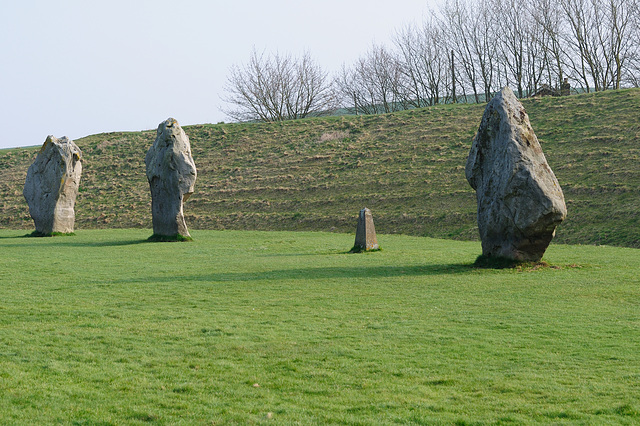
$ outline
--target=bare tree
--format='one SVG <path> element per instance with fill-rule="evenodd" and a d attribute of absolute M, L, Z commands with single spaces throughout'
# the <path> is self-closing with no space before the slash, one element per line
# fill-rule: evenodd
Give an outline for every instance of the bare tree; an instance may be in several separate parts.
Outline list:
<path fill-rule="evenodd" d="M 473 51 L 475 58 L 479 66 L 484 92 L 485 103 L 489 101 L 495 88 L 493 87 L 496 61 L 496 55 L 495 42 L 498 38 L 496 24 L 491 6 L 488 1 L 485 0 L 476 5 L 474 12 L 477 18 L 473 20 L 470 35 L 474 47 Z"/>
<path fill-rule="evenodd" d="M 408 25 L 397 32 L 394 38 L 394 43 L 399 51 L 401 72 L 403 76 L 403 94 L 407 97 L 406 102 L 414 107 L 438 104 L 443 96 L 447 97 L 450 86 L 450 59 L 448 55 L 448 48 L 444 38 L 444 32 L 433 18 L 423 21 L 422 26 Z"/>
<path fill-rule="evenodd" d="M 441 7 L 437 16 L 440 26 L 446 35 L 450 49 L 454 52 L 455 64 L 462 72 L 457 72 L 463 91 L 470 86 L 477 104 L 481 101 L 479 90 L 482 85 L 485 101 L 490 98 L 494 88 L 496 68 L 496 50 L 495 46 L 496 34 L 495 20 L 492 13 L 491 6 L 485 1 L 475 3 L 471 0 L 447 0 Z"/>
<path fill-rule="evenodd" d="M 360 58 L 351 68 L 343 67 L 342 71 L 335 80 L 337 89 L 342 98 L 343 105 L 352 105 L 357 113 L 372 114 L 406 109 L 410 106 L 406 102 L 406 97 L 403 93 L 399 60 L 394 54 L 383 46 L 378 46 L 374 44 L 366 54 Z"/>
<path fill-rule="evenodd" d="M 227 95 L 224 99 L 231 107 L 222 111 L 227 115 L 237 121 L 278 121 L 302 118 L 312 115 L 330 113 L 335 107 L 335 98 L 332 86 L 327 74 L 313 60 L 308 52 L 304 53 L 301 58 L 285 55 L 276 54 L 268 56 L 259 53 L 254 49 L 247 64 L 232 66 L 225 88 Z"/>
<path fill-rule="evenodd" d="M 517 90 L 518 96 L 522 98 L 535 91 L 539 84 L 546 65 L 544 59 L 544 46 L 547 42 L 547 36 L 533 16 L 533 7 L 523 7 L 521 3 L 515 0 L 485 0 L 494 12 L 498 23 L 500 36 L 495 38 L 498 49 L 497 69 L 500 76 L 505 73 L 506 83 Z"/>
<path fill-rule="evenodd" d="M 603 19 L 603 24 L 601 28 L 598 28 L 599 39 L 603 49 L 603 54 L 607 64 L 606 69 L 605 77 L 602 82 L 604 88 L 610 87 L 614 89 L 620 89 L 626 64 L 629 60 L 632 53 L 637 53 L 640 45 L 634 43 L 633 34 L 634 29 L 632 27 L 638 11 L 637 6 L 637 2 L 633 0 L 605 0 L 600 2 L 596 0 L 592 0 L 593 5 L 602 9 Z M 637 26 L 635 30 L 637 33 Z"/>
<path fill-rule="evenodd" d="M 602 54 L 597 38 L 597 30 L 595 27 L 597 17 L 590 6 L 590 0 L 561 0 L 560 3 L 567 21 L 569 30 L 565 34 L 564 40 L 572 49 L 572 54 L 568 55 L 569 65 L 575 75 L 577 80 L 582 84 L 584 89 L 588 92 L 593 84 L 596 91 L 600 90 L 601 75 L 603 71 L 601 68 L 602 63 L 598 58 Z"/>
<path fill-rule="evenodd" d="M 335 86 L 340 100 L 340 104 L 348 108 L 353 108 L 353 113 L 357 115 L 360 114 L 374 114 L 378 113 L 374 94 L 370 92 L 369 88 L 361 78 L 355 67 L 349 68 L 344 64 L 341 71 L 335 78 Z"/>
<path fill-rule="evenodd" d="M 627 63 L 623 70 L 623 81 L 628 85 L 635 87 L 640 87 L 640 0 L 633 0 L 631 6 L 631 13 L 629 38 L 631 47 L 629 50 L 629 55 Z"/>
<path fill-rule="evenodd" d="M 456 68 L 462 70 L 457 72 L 458 80 L 464 93 L 466 88 L 470 87 L 474 95 L 476 103 L 480 103 L 477 84 L 479 74 L 477 65 L 475 61 L 471 39 L 467 35 L 472 26 L 472 19 L 467 2 L 464 0 L 447 0 L 440 8 L 437 17 L 440 27 L 445 33 L 449 46 L 449 50 L 452 50 L 454 55 Z"/>
<path fill-rule="evenodd" d="M 639 48 L 632 33 L 638 29 L 632 25 L 637 13 L 637 0 L 561 0 L 560 4 L 565 15 L 569 30 L 564 39 L 573 49 L 573 55 L 568 55 L 570 67 L 583 83 L 588 92 L 592 84 L 596 91 L 620 88 L 625 69 L 626 63 Z"/>
<path fill-rule="evenodd" d="M 537 46 L 541 54 L 540 59 L 542 69 L 537 70 L 540 75 L 544 74 L 549 85 L 559 87 L 563 84 L 565 76 L 566 51 L 563 47 L 562 39 L 564 20 L 562 10 L 559 6 L 556 0 L 533 0 L 529 8 L 537 36 L 536 38 Z"/>

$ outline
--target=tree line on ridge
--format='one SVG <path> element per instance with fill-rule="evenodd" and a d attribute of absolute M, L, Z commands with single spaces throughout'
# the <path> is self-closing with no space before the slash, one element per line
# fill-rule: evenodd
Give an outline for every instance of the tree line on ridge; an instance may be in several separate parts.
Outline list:
<path fill-rule="evenodd" d="M 511 86 L 520 99 L 544 91 L 548 94 L 569 94 L 568 90 L 586 92 L 640 86 L 640 0 L 532 0 L 523 3 L 517 0 L 447 0 L 434 10 L 419 24 L 409 24 L 397 30 L 390 46 L 374 44 L 352 64 L 343 66 L 336 75 L 330 75 L 306 51 L 300 56 L 252 51 L 248 62 L 231 67 L 225 87 L 226 115 L 237 121 L 280 121 L 334 113 L 339 109 L 352 114 L 384 113 L 444 103 L 487 102 L 500 87 Z"/>

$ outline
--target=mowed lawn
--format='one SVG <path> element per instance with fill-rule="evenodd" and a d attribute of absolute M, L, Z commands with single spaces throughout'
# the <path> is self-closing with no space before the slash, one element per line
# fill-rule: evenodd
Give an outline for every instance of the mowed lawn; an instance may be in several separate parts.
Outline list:
<path fill-rule="evenodd" d="M 285 232 L 192 231 L 193 243 L 146 243 L 150 230 L 80 230 L 72 237 L 24 238 L 25 231 L 1 230 L 0 237 L 0 424 L 254 424 L 528 423 L 637 424 L 640 420 L 640 250 L 608 247 L 551 245 L 545 257 L 550 268 L 515 270 L 474 269 L 471 265 L 480 253 L 479 243 L 380 234 L 381 252 L 348 255 L 355 236 L 346 234 Z"/>

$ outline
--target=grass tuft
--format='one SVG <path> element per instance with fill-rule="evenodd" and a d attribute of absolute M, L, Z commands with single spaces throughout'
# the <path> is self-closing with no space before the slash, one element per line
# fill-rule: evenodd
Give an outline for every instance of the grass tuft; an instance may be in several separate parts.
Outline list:
<path fill-rule="evenodd" d="M 34 237 L 38 238 L 43 237 L 66 236 L 73 236 L 77 235 L 74 232 L 68 233 L 59 232 L 45 233 L 36 230 L 29 234 L 25 235 L 25 237 Z"/>
<path fill-rule="evenodd" d="M 152 242 L 182 242 L 193 241 L 193 238 L 189 236 L 184 236 L 180 234 L 170 235 L 171 236 L 164 235 L 154 234 L 148 238 L 147 241 Z"/>
<path fill-rule="evenodd" d="M 358 245 L 354 245 L 350 251 L 347 253 L 354 253 L 373 252 L 382 251 L 382 247 L 379 246 L 377 249 L 365 249 L 365 247 Z"/>
<path fill-rule="evenodd" d="M 496 256 L 489 257 L 489 256 L 480 255 L 476 259 L 473 266 L 477 268 L 488 269 L 517 269 L 522 270 L 529 269 L 534 270 L 551 267 L 547 262 L 543 261 L 536 262 L 526 261 L 522 261 Z"/>

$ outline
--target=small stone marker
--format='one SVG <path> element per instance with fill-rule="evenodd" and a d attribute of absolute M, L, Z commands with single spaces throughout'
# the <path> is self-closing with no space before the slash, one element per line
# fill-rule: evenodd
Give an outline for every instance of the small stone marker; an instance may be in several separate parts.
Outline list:
<path fill-rule="evenodd" d="M 156 139 L 145 156 L 146 172 L 152 197 L 152 215 L 153 231 L 155 236 L 164 237 L 190 237 L 183 215 L 183 202 L 187 200 L 194 190 L 197 172 L 191 153 L 189 138 L 174 118 L 169 118 L 158 126 Z"/>
<path fill-rule="evenodd" d="M 476 191 L 477 200 L 479 233 L 482 241 L 482 249 L 484 257 L 501 257 L 518 261 L 540 261 L 554 235 L 556 227 L 563 221 L 567 213 L 562 190 L 543 153 L 524 108 L 509 88 L 505 87 L 487 106 L 470 151 L 465 170 L 467 180 Z"/>
<path fill-rule="evenodd" d="M 373 220 L 371 212 L 368 208 L 363 208 L 359 213 L 354 248 L 350 251 L 355 252 L 377 250 L 379 249 Z"/>
<path fill-rule="evenodd" d="M 62 233 L 66 234 L 74 232 L 75 213 L 74 208 L 80 181 L 82 169 L 81 159 L 82 153 L 75 143 L 66 137 L 58 138 L 50 135 L 47 138 L 34 161 L 28 169 L 23 194 L 28 204 L 30 214 L 34 221 L 37 233 L 44 235 L 50 235 L 54 233 Z"/>

